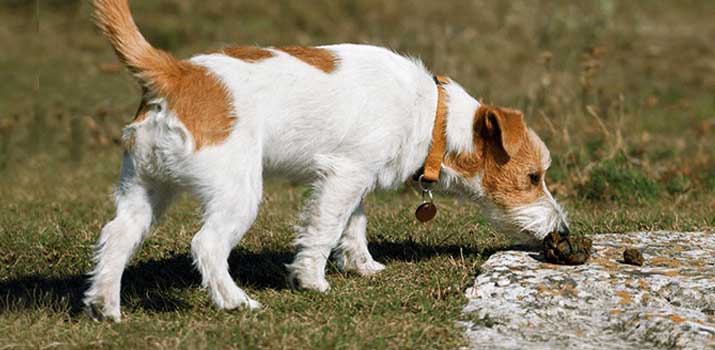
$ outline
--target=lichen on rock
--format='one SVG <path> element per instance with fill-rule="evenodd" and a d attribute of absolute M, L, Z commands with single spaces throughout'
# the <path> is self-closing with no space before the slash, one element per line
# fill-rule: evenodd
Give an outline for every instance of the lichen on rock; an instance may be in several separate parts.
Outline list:
<path fill-rule="evenodd" d="M 473 286 L 465 292 L 470 301 L 464 310 L 464 324 L 473 349 L 559 349 L 563 348 L 594 349 L 715 349 L 715 235 L 711 232 L 688 233 L 666 232 L 643 232 L 628 234 L 605 234 L 589 236 L 593 239 L 592 257 L 586 264 L 575 266 L 556 265 L 545 262 L 540 253 L 509 251 L 494 254 L 482 266 Z M 642 267 L 622 264 L 623 250 L 627 247 L 637 247 L 649 263 Z"/>

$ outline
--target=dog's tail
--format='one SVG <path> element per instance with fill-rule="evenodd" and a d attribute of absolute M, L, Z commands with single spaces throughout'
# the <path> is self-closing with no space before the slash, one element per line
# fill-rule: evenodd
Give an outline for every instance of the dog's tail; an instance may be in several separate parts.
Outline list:
<path fill-rule="evenodd" d="M 97 24 L 111 43 L 119 59 L 124 63 L 143 86 L 160 91 L 170 83 L 173 76 L 181 74 L 183 65 L 181 62 L 168 53 L 150 45 L 139 31 L 132 17 L 127 0 L 94 0 L 94 6 L 95 10 L 94 15 Z"/>

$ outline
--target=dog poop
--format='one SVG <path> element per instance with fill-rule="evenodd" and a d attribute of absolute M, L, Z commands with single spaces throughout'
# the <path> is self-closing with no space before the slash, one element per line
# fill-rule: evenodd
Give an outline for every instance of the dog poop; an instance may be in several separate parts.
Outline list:
<path fill-rule="evenodd" d="M 627 264 L 633 265 L 642 266 L 644 262 L 644 259 L 642 254 L 638 249 L 632 248 L 628 248 L 630 249 L 625 249 L 624 254 L 623 252 L 624 262 Z"/>
<path fill-rule="evenodd" d="M 546 261 L 557 264 L 570 265 L 577 265 L 585 263 L 591 256 L 592 241 L 585 237 L 578 237 L 571 235 L 562 237 L 558 232 L 551 232 L 543 239 L 543 251 Z"/>

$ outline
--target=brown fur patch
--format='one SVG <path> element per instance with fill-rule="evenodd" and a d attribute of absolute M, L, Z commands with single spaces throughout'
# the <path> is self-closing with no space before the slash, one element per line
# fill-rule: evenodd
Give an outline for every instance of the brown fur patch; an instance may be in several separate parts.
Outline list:
<path fill-rule="evenodd" d="M 464 153 L 458 153 L 452 152 L 447 154 L 445 158 L 445 165 L 454 170 L 462 176 L 466 178 L 474 177 L 483 167 L 481 152 L 475 151 L 476 152 Z"/>
<path fill-rule="evenodd" d="M 172 81 L 163 82 L 158 93 L 167 99 L 169 109 L 177 115 L 194 139 L 197 151 L 204 146 L 222 142 L 229 134 L 235 118 L 231 113 L 231 106 L 229 97 L 222 84 L 203 67 L 186 62 L 181 62 L 184 69 L 175 73 L 178 78 Z M 139 123 L 148 117 L 152 108 L 143 97 L 131 124 Z M 132 132 L 123 142 L 125 149 L 132 151 L 136 135 Z"/>
<path fill-rule="evenodd" d="M 216 53 L 225 54 L 225 55 L 248 62 L 256 62 L 265 59 L 270 58 L 275 56 L 273 52 L 262 48 L 250 46 L 243 46 L 239 47 L 232 47 L 224 48 L 220 50 L 213 52 Z"/>
<path fill-rule="evenodd" d="M 138 31 L 130 12 L 128 2 L 124 0 L 94 0 L 95 18 L 97 24 L 111 43 L 118 57 L 140 81 L 147 83 L 151 81 L 152 76 L 156 73 L 152 69 L 166 65 L 172 65 L 175 60 L 172 56 L 151 46 Z"/>
<path fill-rule="evenodd" d="M 167 64 L 152 68 L 151 89 L 159 96 L 166 98 L 169 110 L 174 112 L 194 138 L 196 150 L 200 149 L 204 146 L 221 143 L 227 138 L 236 119 L 233 114 L 231 98 L 224 85 L 204 67 L 185 61 L 172 60 Z"/>
<path fill-rule="evenodd" d="M 503 151 L 492 142 L 487 142 L 484 154 L 484 163 L 482 183 L 484 190 L 493 200 L 500 207 L 511 209 L 534 202 L 545 194 L 540 180 L 537 186 L 531 183 L 529 174 L 538 174 L 541 180 L 545 171 L 541 165 L 541 156 L 536 146 L 525 136 L 525 140 L 512 157 L 505 157 Z"/>
<path fill-rule="evenodd" d="M 167 76 L 162 79 L 157 79 L 157 92 L 167 99 L 169 109 L 174 112 L 193 136 L 197 150 L 207 145 L 218 144 L 227 138 L 236 119 L 233 113 L 230 95 L 223 84 L 205 68 L 186 61 L 177 61 L 177 67 L 164 67 Z"/>
<path fill-rule="evenodd" d="M 526 132 L 526 126 L 523 119 L 523 114 L 518 111 L 506 108 L 487 106 L 481 105 L 478 109 L 475 116 L 475 131 L 487 139 L 493 139 L 503 149 L 507 156 L 512 156 L 518 151 L 525 140 Z"/>
<path fill-rule="evenodd" d="M 279 47 L 277 49 L 286 53 L 326 73 L 331 73 L 336 69 L 338 61 L 337 57 L 328 49 L 312 47 L 307 47 L 290 46 L 286 47 Z"/>
<path fill-rule="evenodd" d="M 541 180 L 545 171 L 543 158 L 547 156 L 543 150 L 543 145 L 535 134 L 526 128 L 520 112 L 497 107 L 481 106 L 475 115 L 474 128 L 474 152 L 466 153 L 449 153 L 445 160 L 445 165 L 453 169 L 465 178 L 471 178 L 482 172 L 482 186 L 485 192 L 494 202 L 497 206 L 510 209 L 533 202 L 543 196 L 544 192 L 540 180 L 538 185 L 532 184 L 529 178 L 529 174 L 538 174 Z M 502 136 L 509 134 L 510 146 L 504 147 Z M 511 155 L 504 149 L 510 148 Z M 489 115 L 500 115 L 495 118 Z"/>
<path fill-rule="evenodd" d="M 228 137 L 235 119 L 232 113 L 232 105 L 230 96 L 224 85 L 205 68 L 187 61 L 180 61 L 167 53 L 151 46 L 140 33 L 133 20 L 126 0 L 96 0 L 94 4 L 97 23 L 108 38 L 121 61 L 125 63 L 140 81 L 145 88 L 157 95 L 167 99 L 169 109 L 174 112 L 193 136 L 197 150 L 206 145 L 220 143 Z M 147 115 L 140 110 L 135 119 L 141 119 Z"/>

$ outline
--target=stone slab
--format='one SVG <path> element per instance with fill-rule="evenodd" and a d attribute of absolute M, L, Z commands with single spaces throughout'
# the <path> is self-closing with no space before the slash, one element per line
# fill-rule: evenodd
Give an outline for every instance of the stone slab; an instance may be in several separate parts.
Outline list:
<path fill-rule="evenodd" d="M 507 251 L 494 254 L 482 266 L 473 286 L 465 292 L 470 301 L 464 310 L 464 325 L 473 349 L 715 349 L 715 232 L 680 233 L 676 232 L 642 232 L 626 234 L 602 234 L 590 236 L 594 244 L 593 255 L 587 264 L 576 266 L 563 266 L 546 263 L 538 252 Z M 623 264 L 623 250 L 629 246 L 641 249 L 646 262 L 642 267 Z"/>

